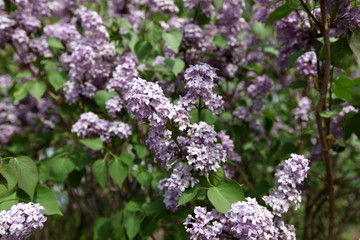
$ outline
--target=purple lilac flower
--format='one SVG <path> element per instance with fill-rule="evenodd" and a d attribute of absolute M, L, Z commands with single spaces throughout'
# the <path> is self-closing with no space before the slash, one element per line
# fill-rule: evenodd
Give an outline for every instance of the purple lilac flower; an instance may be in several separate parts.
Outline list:
<path fill-rule="evenodd" d="M 353 7 L 352 5 L 353 1 L 349 0 L 346 0 L 342 1 L 337 12 L 335 20 L 333 24 L 336 27 L 330 28 L 330 32 L 331 36 L 339 38 L 340 37 L 346 36 L 348 32 L 354 32 L 360 25 L 360 8 L 358 7 Z M 332 10 L 331 6 L 334 6 L 337 2 L 333 0 L 328 0 L 326 1 L 327 5 L 327 9 L 330 13 L 329 14 L 331 15 L 333 10 Z"/>
<path fill-rule="evenodd" d="M 218 240 L 222 239 L 226 239 L 230 236 L 239 239 L 251 239 L 278 240 L 278 229 L 274 222 L 274 215 L 264 207 L 257 203 L 256 199 L 250 198 L 246 198 L 245 201 L 240 201 L 232 204 L 232 208 L 225 214 L 220 213 L 213 209 L 212 211 L 208 212 L 206 208 L 197 206 L 194 210 L 195 216 L 189 215 L 188 216 L 184 224 L 186 231 L 191 234 L 190 239 L 197 239 L 201 240 L 214 239 Z"/>
<path fill-rule="evenodd" d="M 301 49 L 309 49 L 310 41 L 312 37 L 311 32 L 311 25 L 307 22 L 303 23 L 303 19 L 307 17 L 306 13 L 302 12 L 299 12 L 300 16 L 297 13 L 293 12 L 286 18 L 284 18 L 275 22 L 276 26 L 277 36 L 278 41 L 283 43 L 279 50 L 279 56 L 278 63 L 281 68 L 286 68 L 287 66 L 288 57 L 297 51 Z"/>
<path fill-rule="evenodd" d="M 233 112 L 234 117 L 235 117 L 240 120 L 246 122 L 247 122 L 249 121 L 249 117 L 250 113 L 248 108 L 240 106 L 241 107 L 236 108 Z"/>
<path fill-rule="evenodd" d="M 241 156 L 238 155 L 234 150 L 234 143 L 230 136 L 226 134 L 227 133 L 223 130 L 218 133 L 218 137 L 222 140 L 221 141 L 223 148 L 226 152 L 226 154 L 228 158 L 231 162 L 235 164 L 235 166 L 227 164 L 223 164 L 223 168 L 225 172 L 226 178 L 227 178 L 231 179 L 235 174 L 236 169 L 237 167 L 236 165 L 241 163 Z"/>
<path fill-rule="evenodd" d="M 304 77 L 309 77 L 316 76 L 317 72 L 317 58 L 315 52 L 311 51 L 305 53 L 299 57 L 296 63 L 297 72 L 300 74 L 306 76 Z"/>
<path fill-rule="evenodd" d="M 349 105 L 344 107 L 343 108 L 339 114 L 331 119 L 331 133 L 335 139 L 343 139 L 342 120 L 345 115 L 351 112 L 358 112 L 358 109 L 355 109 L 353 106 Z"/>
<path fill-rule="evenodd" d="M 187 132 L 191 139 L 190 145 L 186 147 L 187 155 L 186 157 L 189 165 L 194 167 L 194 169 L 200 171 L 200 174 L 204 174 L 205 172 L 214 171 L 219 168 L 222 163 L 226 162 L 226 152 L 223 148 L 221 144 L 215 143 L 217 134 L 214 129 L 214 126 L 211 126 L 204 122 L 199 122 L 199 124 L 192 124 L 189 128 Z"/>
<path fill-rule="evenodd" d="M 273 191 L 271 195 L 263 197 L 263 199 L 267 205 L 268 205 L 273 209 L 273 213 L 279 216 L 283 213 L 287 212 L 289 208 L 291 203 L 295 203 L 295 210 L 300 207 L 301 199 L 301 191 L 299 188 L 305 180 L 307 173 L 309 169 L 309 163 L 310 161 L 303 156 L 295 154 L 291 154 L 291 158 L 290 158 L 283 163 L 279 165 L 275 175 L 276 182 L 280 185 Z"/>
<path fill-rule="evenodd" d="M 186 10 L 190 10 L 195 9 L 199 6 L 199 7 L 198 11 L 202 11 L 206 16 L 210 17 L 211 15 L 214 11 L 215 10 L 212 4 L 212 1 L 210 0 L 184 0 L 184 7 Z"/>
<path fill-rule="evenodd" d="M 139 78 L 135 78 L 130 84 L 130 89 L 128 94 L 127 103 L 127 108 L 130 113 L 134 114 L 137 120 L 149 120 L 151 126 L 155 126 L 166 125 L 167 121 L 173 115 L 174 111 L 174 107 L 170 102 L 165 96 L 160 86 L 156 83 L 148 82 L 144 80 Z"/>
<path fill-rule="evenodd" d="M 0 75 L 0 88 L 7 88 L 12 86 L 13 85 L 11 77 L 8 75 Z"/>
<path fill-rule="evenodd" d="M 89 112 L 81 115 L 79 120 L 73 125 L 71 131 L 77 134 L 77 136 L 82 138 L 89 137 L 100 136 L 101 139 L 106 142 L 110 140 L 110 137 L 114 136 L 118 136 L 122 139 L 128 138 L 131 134 L 131 128 L 128 124 L 117 121 L 112 122 L 107 120 L 101 119 L 95 114 L 91 112 Z"/>
<path fill-rule="evenodd" d="M 278 236 L 278 240 L 296 240 L 296 230 L 294 226 L 293 225 L 285 224 L 283 220 L 281 219 L 276 219 L 275 222 L 275 226 L 277 227 L 279 235 Z"/>
<path fill-rule="evenodd" d="M 251 83 L 247 88 L 247 95 L 249 98 L 253 98 L 261 96 L 266 96 L 270 90 L 273 86 L 273 82 L 268 76 L 264 75 L 257 77 L 255 82 Z"/>
<path fill-rule="evenodd" d="M 173 212 L 177 210 L 178 199 L 188 187 L 192 188 L 200 181 L 193 177 L 191 173 L 192 168 L 187 168 L 178 164 L 174 168 L 172 173 L 170 177 L 163 179 L 158 183 L 158 187 L 160 191 L 163 191 L 164 202 L 167 209 L 173 211 Z"/>
<path fill-rule="evenodd" d="M 117 113 L 120 113 L 124 105 L 123 100 L 119 97 L 121 96 L 116 95 L 114 96 L 106 102 L 106 109 L 110 116 L 116 116 Z"/>
<path fill-rule="evenodd" d="M 43 229 L 43 224 L 47 219 L 44 215 L 45 208 L 39 204 L 35 204 L 31 202 L 29 203 L 20 203 L 13 205 L 9 211 L 4 210 L 0 212 L 0 231 L 1 239 L 7 240 L 18 239 L 27 239 L 34 233 L 36 229 Z"/>
<path fill-rule="evenodd" d="M 121 98 L 125 101 L 126 97 L 127 94 L 130 89 L 130 84 L 133 79 L 140 76 L 135 68 L 136 66 L 136 62 L 130 57 L 125 57 L 125 58 L 122 63 L 116 66 L 114 73 L 113 71 L 113 76 L 107 83 L 106 89 L 109 91 L 116 91 L 121 93 L 123 97 Z"/>
<path fill-rule="evenodd" d="M 224 226 L 224 231 L 230 233 L 235 237 L 241 239 L 256 239 L 277 240 L 277 229 L 274 224 L 274 215 L 268 210 L 264 207 L 258 204 L 255 198 L 246 198 L 245 201 L 240 201 L 232 204 L 232 208 L 225 215 L 226 219 L 226 223 Z"/>
<path fill-rule="evenodd" d="M 176 15 L 179 11 L 178 7 L 176 6 L 174 1 L 172 0 L 149 0 L 148 4 L 150 7 L 151 11 L 155 13 L 157 12 L 161 12 L 165 14 L 174 15 Z"/>
<path fill-rule="evenodd" d="M 311 106 L 312 102 L 309 98 L 305 96 L 306 97 L 302 97 L 298 103 L 298 105 L 296 108 L 292 110 L 292 115 L 294 116 L 295 120 L 301 123 L 302 127 L 305 127 L 308 120 L 308 115 L 311 109 Z"/>
<path fill-rule="evenodd" d="M 199 240 L 208 240 L 206 239 L 218 240 L 222 239 L 221 236 L 223 229 L 223 224 L 220 219 L 223 215 L 219 213 L 215 210 L 208 212 L 206 207 L 202 207 L 196 206 L 194 209 L 195 216 L 190 215 L 186 218 L 186 222 L 184 224 L 186 231 L 191 234 L 190 239 Z"/>
<path fill-rule="evenodd" d="M 206 108 L 210 110 L 215 114 L 219 114 L 219 109 L 223 109 L 223 103 L 222 97 L 213 93 L 214 89 L 216 86 L 214 82 L 218 77 L 215 73 L 216 69 L 207 64 L 203 63 L 195 66 L 191 66 L 186 70 L 184 74 L 186 95 L 180 98 L 178 104 L 188 111 L 195 107 L 195 104 L 199 99 L 200 96 Z"/>

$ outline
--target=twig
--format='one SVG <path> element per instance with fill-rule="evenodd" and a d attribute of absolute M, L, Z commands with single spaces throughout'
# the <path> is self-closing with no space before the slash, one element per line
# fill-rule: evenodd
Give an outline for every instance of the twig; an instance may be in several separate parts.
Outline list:
<path fill-rule="evenodd" d="M 303 0 L 299 0 L 301 4 L 304 8 L 307 13 L 308 13 L 309 17 L 313 20 L 316 25 L 320 27 L 321 25 L 319 22 L 311 12 L 304 1 Z"/>
<path fill-rule="evenodd" d="M 334 198 L 334 192 L 331 161 L 330 162 L 329 148 L 326 136 L 323 127 L 322 119 L 320 115 L 325 106 L 328 87 L 330 76 L 330 66 L 331 62 L 330 49 L 330 43 L 329 28 L 326 10 L 326 0 L 320 0 L 321 14 L 321 18 L 324 25 L 322 31 L 324 42 L 324 47 L 325 61 L 323 65 L 322 74 L 319 78 L 319 82 L 320 92 L 319 100 L 316 109 L 316 121 L 319 135 L 322 146 L 322 149 L 326 167 L 326 180 L 327 196 L 329 200 L 329 218 L 328 235 L 327 240 L 333 240 L 334 218 L 335 205 Z"/>

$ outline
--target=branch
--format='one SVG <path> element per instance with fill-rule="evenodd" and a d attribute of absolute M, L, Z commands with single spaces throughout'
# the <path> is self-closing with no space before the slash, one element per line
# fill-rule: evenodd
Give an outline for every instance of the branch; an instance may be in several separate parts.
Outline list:
<path fill-rule="evenodd" d="M 331 62 L 330 51 L 330 45 L 329 26 L 326 11 L 326 0 L 320 0 L 321 16 L 322 21 L 324 25 L 322 29 L 322 33 L 324 41 L 324 47 L 325 61 L 323 65 L 321 76 L 319 78 L 320 95 L 318 103 L 316 107 L 316 121 L 319 135 L 322 146 L 322 150 L 325 162 L 326 168 L 326 179 L 327 197 L 329 201 L 329 218 L 328 235 L 327 240 L 333 240 L 334 218 L 335 205 L 334 198 L 334 189 L 333 182 L 332 169 L 329 152 L 329 148 L 325 132 L 324 132 L 322 120 L 320 114 L 325 107 L 326 102 L 326 98 L 330 76 L 330 66 Z"/>
<path fill-rule="evenodd" d="M 319 28 L 321 25 L 319 22 L 311 12 L 304 1 L 303 0 L 299 0 L 301 4 L 309 16 L 314 22 Z"/>

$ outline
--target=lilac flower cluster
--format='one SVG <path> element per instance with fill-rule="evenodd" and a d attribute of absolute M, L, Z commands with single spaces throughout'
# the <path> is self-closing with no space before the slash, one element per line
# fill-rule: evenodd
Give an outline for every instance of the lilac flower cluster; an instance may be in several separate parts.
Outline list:
<path fill-rule="evenodd" d="M 77 134 L 80 138 L 99 136 L 103 141 L 108 142 L 110 141 L 111 137 L 116 136 L 120 137 L 121 139 L 125 139 L 129 137 L 132 133 L 131 126 L 125 123 L 118 121 L 108 121 L 100 118 L 95 114 L 91 112 L 81 114 L 80 118 L 72 127 L 71 131 Z"/>
<path fill-rule="evenodd" d="M 211 239 L 216 240 L 221 239 L 220 236 L 223 230 L 223 224 L 221 221 L 222 214 L 221 214 L 215 210 L 208 212 L 206 207 L 202 207 L 196 206 L 194 209 L 195 216 L 190 215 L 186 218 L 186 222 L 184 224 L 186 231 L 191 234 L 190 239 L 201 240 Z"/>
<path fill-rule="evenodd" d="M 246 198 L 246 201 L 233 203 L 231 209 L 225 214 L 226 222 L 224 229 L 225 231 L 230 233 L 235 237 L 241 239 L 264 239 L 274 240 L 278 239 L 277 236 L 277 230 L 274 224 L 274 215 L 268 210 L 262 206 L 257 203 L 256 199 L 252 198 Z"/>
<path fill-rule="evenodd" d="M 262 98 L 267 96 L 273 86 L 273 82 L 269 77 L 265 75 L 260 75 L 262 76 L 257 76 L 255 80 L 251 82 L 250 83 L 246 88 L 246 96 L 243 96 L 250 99 L 250 106 L 246 107 L 244 106 L 240 106 L 236 108 L 233 112 L 233 115 L 238 119 L 245 122 L 250 122 L 249 116 L 253 114 L 258 115 L 261 111 L 261 110 L 264 106 L 264 104 Z"/>
<path fill-rule="evenodd" d="M 222 166 L 225 172 L 226 178 L 227 178 L 231 179 L 235 174 L 236 169 L 238 164 L 240 164 L 242 159 L 240 155 L 234 151 L 234 143 L 232 139 L 231 139 L 229 135 L 227 135 L 225 131 L 220 131 L 217 136 L 220 138 L 222 145 L 223 148 L 226 152 L 227 158 L 235 165 L 223 164 Z"/>
<path fill-rule="evenodd" d="M 63 66 L 68 69 L 69 80 L 65 83 L 65 97 L 67 102 L 72 104 L 78 101 L 82 95 L 87 98 L 93 98 L 97 90 L 105 88 L 104 84 L 109 78 L 116 63 L 115 59 L 116 53 L 114 44 L 109 42 L 109 35 L 103 23 L 101 16 L 97 13 L 82 6 L 74 10 L 75 18 L 80 21 L 84 31 L 81 35 L 74 24 L 65 22 L 61 22 L 51 25 L 47 25 L 44 29 L 44 36 L 57 38 L 65 44 L 67 51 L 60 56 L 60 60 Z"/>
<path fill-rule="evenodd" d="M 263 199 L 267 205 L 268 205 L 273 209 L 273 213 L 279 216 L 283 213 L 287 212 L 289 208 L 291 203 L 295 203 L 295 209 L 298 209 L 300 207 L 301 199 L 301 192 L 300 188 L 304 181 L 307 176 L 310 161 L 303 156 L 295 154 L 291 154 L 291 158 L 287 159 L 284 163 L 280 164 L 275 174 L 276 182 L 280 185 L 268 196 L 264 196 Z"/>
<path fill-rule="evenodd" d="M 200 174 L 204 174 L 205 172 L 214 171 L 216 172 L 216 169 L 220 168 L 220 164 L 224 163 L 226 160 L 226 152 L 221 144 L 215 143 L 217 134 L 214 129 L 214 126 L 211 126 L 204 122 L 199 122 L 199 124 L 192 124 L 189 128 L 187 132 L 190 137 L 190 145 L 186 147 L 188 155 L 186 157 L 189 165 L 194 167 L 194 169 L 200 171 Z"/>
<path fill-rule="evenodd" d="M 331 133 L 335 139 L 343 139 L 343 135 L 342 122 L 343 117 L 347 114 L 351 112 L 358 112 L 358 109 L 356 109 L 352 106 L 350 105 L 346 105 L 348 106 L 344 106 L 340 113 L 336 116 L 331 118 Z"/>
<path fill-rule="evenodd" d="M 161 12 L 165 14 L 174 15 L 176 15 L 179 11 L 178 7 L 175 4 L 173 0 L 149 0 L 148 3 L 149 6 L 152 12 L 156 13 L 157 12 Z"/>
<path fill-rule="evenodd" d="M 305 53 L 299 57 L 296 63 L 297 72 L 300 74 L 306 76 L 304 77 L 309 77 L 316 76 L 317 72 L 317 60 L 316 53 L 312 51 L 310 51 Z"/>
<path fill-rule="evenodd" d="M 345 0 L 340 3 L 340 5 L 338 11 L 337 11 L 335 20 L 333 24 L 331 25 L 335 26 L 331 28 L 330 31 L 331 36 L 336 37 L 342 37 L 346 36 L 348 32 L 354 32 L 356 28 L 360 27 L 360 8 L 352 6 L 353 2 L 353 1 L 349 0 Z M 328 14 L 332 15 L 334 10 L 334 6 L 338 2 L 331 0 L 327 0 L 326 2 Z"/>
<path fill-rule="evenodd" d="M 210 213 L 207 211 L 206 207 L 195 207 L 194 212 L 196 216 L 188 215 L 188 216 L 184 225 L 187 232 L 191 234 L 190 239 L 197 239 L 201 240 L 210 239 L 218 240 L 222 239 L 226 239 L 230 236 L 239 239 L 252 239 L 277 240 L 279 235 L 279 230 L 275 224 L 274 219 L 274 215 L 264 207 L 257 203 L 256 199 L 251 198 L 247 198 L 242 202 L 240 201 L 232 204 L 232 208 L 226 213 L 222 214 L 213 209 Z"/>
<path fill-rule="evenodd" d="M 310 49 L 310 42 L 312 37 L 311 32 L 311 28 L 309 22 L 304 22 L 304 25 L 302 19 L 306 19 L 308 15 L 304 12 L 300 10 L 299 15 L 297 13 L 293 12 L 286 18 L 276 21 L 276 26 L 277 40 L 283 43 L 279 51 L 279 56 L 278 63 L 282 69 L 287 67 L 288 57 L 297 51 L 301 49 Z"/>
<path fill-rule="evenodd" d="M 305 97 L 302 97 L 298 103 L 298 106 L 294 109 L 292 111 L 293 117 L 294 115 L 295 120 L 301 123 L 302 127 L 306 127 L 306 124 L 308 120 L 308 115 L 311 109 L 311 106 L 312 102 L 308 97 L 304 96 Z"/>
<path fill-rule="evenodd" d="M 201 97 L 201 102 L 203 102 L 206 108 L 217 114 L 219 113 L 219 109 L 223 109 L 223 103 L 222 97 L 213 93 L 215 86 L 214 81 L 218 79 L 216 72 L 215 74 L 216 69 L 207 64 L 201 64 L 199 65 L 191 66 L 186 70 L 184 75 L 186 95 L 180 98 L 178 104 L 182 107 L 188 111 L 196 107 L 196 103 Z"/>
<path fill-rule="evenodd" d="M 214 12 L 214 8 L 211 0 L 184 0 L 184 8 L 188 10 L 197 9 L 197 11 L 202 11 L 206 16 L 210 17 L 213 12 Z"/>
<path fill-rule="evenodd" d="M 165 205 L 167 209 L 174 211 L 178 208 L 176 208 L 179 198 L 185 190 L 186 188 L 193 187 L 200 181 L 191 175 L 192 168 L 187 168 L 178 164 L 174 168 L 172 173 L 170 177 L 162 180 L 158 183 L 159 190 L 164 192 L 163 196 Z"/>
<path fill-rule="evenodd" d="M 2 240 L 23 239 L 27 239 L 34 233 L 36 229 L 43 229 L 43 224 L 47 219 L 44 215 L 44 207 L 34 203 L 30 202 L 31 203 L 20 203 L 13 205 L 9 211 L 4 210 L 0 212 L 0 234 Z"/>

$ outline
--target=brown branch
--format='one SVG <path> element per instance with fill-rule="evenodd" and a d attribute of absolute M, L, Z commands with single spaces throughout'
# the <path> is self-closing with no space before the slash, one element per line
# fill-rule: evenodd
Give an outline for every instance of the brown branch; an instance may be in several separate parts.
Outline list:
<path fill-rule="evenodd" d="M 320 114 L 325 107 L 326 102 L 326 98 L 330 76 L 330 65 L 331 65 L 329 28 L 327 16 L 326 11 L 326 0 L 320 0 L 321 18 L 324 25 L 322 29 L 322 33 L 324 41 L 324 47 L 325 61 L 323 65 L 321 76 L 319 78 L 320 95 L 318 103 L 316 107 L 316 121 L 319 135 L 322 146 L 322 149 L 326 167 L 326 179 L 327 197 L 329 201 L 329 216 L 328 235 L 327 240 L 333 240 L 334 218 L 335 207 L 334 196 L 334 189 L 333 182 L 332 169 L 329 152 L 329 148 L 326 135 L 323 128 L 323 123 Z"/>
<path fill-rule="evenodd" d="M 311 19 L 313 20 L 316 25 L 320 27 L 321 26 L 319 22 L 311 12 L 304 1 L 303 0 L 299 0 L 301 4 Z"/>

